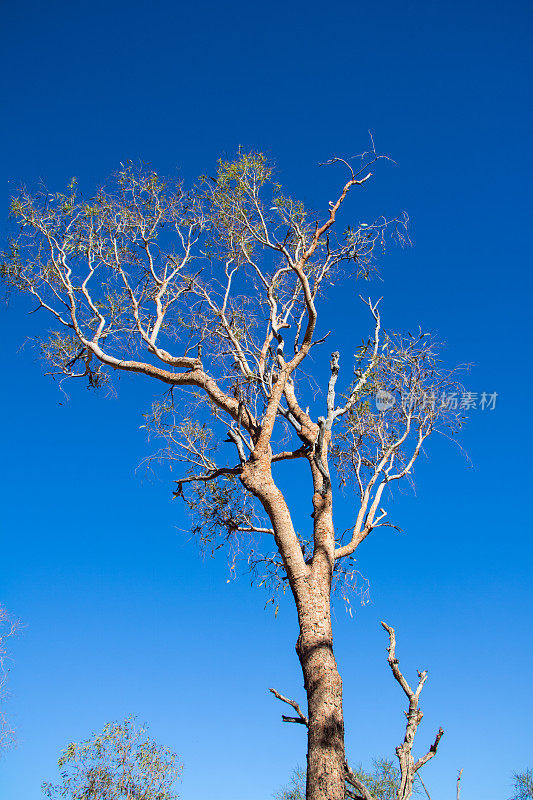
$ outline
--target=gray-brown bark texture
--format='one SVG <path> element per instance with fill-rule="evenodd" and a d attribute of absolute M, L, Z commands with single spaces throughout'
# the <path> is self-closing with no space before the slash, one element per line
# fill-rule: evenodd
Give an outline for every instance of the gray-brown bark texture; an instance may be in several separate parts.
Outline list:
<path fill-rule="evenodd" d="M 343 798 L 345 781 L 344 724 L 342 702 L 342 682 L 334 656 L 329 597 L 329 586 L 313 587 L 308 609 L 300 617 L 300 633 L 296 647 L 302 669 L 307 697 L 309 724 L 308 729 L 307 784 L 306 796 L 313 800 L 321 798 Z"/>
<path fill-rule="evenodd" d="M 331 285 L 344 286 L 346 297 L 353 296 L 353 282 L 371 275 L 376 255 L 389 236 L 405 242 L 406 215 L 338 228 L 337 218 L 350 192 L 363 190 L 379 157 L 372 149 L 356 166 L 338 157 L 329 163 L 346 170 L 346 177 L 323 213 L 315 215 L 272 180 L 272 168 L 262 154 L 239 152 L 234 161 L 219 161 L 216 177 L 205 177 L 189 190 L 163 180 L 152 171 L 129 164 L 90 200 L 81 196 L 74 180 L 63 194 L 21 192 L 11 206 L 20 229 L 0 262 L 3 278 L 12 290 L 24 291 L 57 328 L 39 346 L 54 376 L 86 380 L 93 389 L 109 383 L 117 372 L 147 377 L 166 390 L 146 417 L 146 427 L 165 441 L 158 456 L 186 465 L 175 491 L 192 513 L 192 529 L 204 547 L 214 551 L 223 540 L 235 559 L 242 554 L 273 594 L 289 586 L 297 608 L 300 631 L 297 647 L 308 699 L 308 800 L 344 800 L 344 733 L 341 680 L 334 657 L 330 601 L 333 583 L 348 587 L 355 574 L 351 556 L 372 531 L 389 524 L 383 507 L 395 482 L 408 477 L 427 437 L 439 427 L 456 426 L 457 414 L 438 399 L 456 384 L 439 369 L 434 342 L 424 333 L 403 335 L 383 332 L 377 302 L 364 300 L 370 314 L 371 334 L 360 343 L 360 331 L 346 344 L 351 359 L 341 376 L 341 353 L 324 354 L 324 340 L 337 338 L 330 328 L 338 309 L 326 309 Z M 275 470 L 283 461 L 291 461 L 299 492 L 308 490 L 312 524 L 298 532 Z M 333 489 L 350 486 L 346 496 L 354 520 L 350 530 L 339 536 L 333 525 Z M 315 379 L 329 368 L 329 376 L 320 395 Z"/>

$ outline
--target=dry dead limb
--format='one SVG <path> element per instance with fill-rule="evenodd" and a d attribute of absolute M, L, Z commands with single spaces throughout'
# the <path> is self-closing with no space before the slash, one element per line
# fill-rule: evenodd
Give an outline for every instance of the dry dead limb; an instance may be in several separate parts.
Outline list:
<path fill-rule="evenodd" d="M 348 784 L 357 790 L 360 794 L 357 794 L 346 787 L 345 790 L 345 796 L 351 800 L 375 800 L 368 790 L 350 768 L 347 762 L 344 763 L 345 773 L 345 779 Z M 308 726 L 308 719 L 303 713 L 298 703 L 283 695 L 272 688 L 268 689 L 275 697 L 291 706 L 295 710 L 298 715 L 297 717 L 281 716 L 284 722 L 298 723 Z"/>
<path fill-rule="evenodd" d="M 393 628 L 382 622 L 382 626 L 389 633 L 388 661 L 394 676 L 402 688 L 409 701 L 409 708 L 406 714 L 407 720 L 404 742 L 395 749 L 399 760 L 401 777 L 400 787 L 398 791 L 397 800 L 409 800 L 412 794 L 414 778 L 419 769 L 436 754 L 439 742 L 444 733 L 442 726 L 437 733 L 434 742 L 430 747 L 427 753 L 415 762 L 412 753 L 414 738 L 418 727 L 423 717 L 423 713 L 419 707 L 419 699 L 422 689 L 427 678 L 427 671 L 418 672 L 419 681 L 416 690 L 412 689 L 400 670 L 398 660 L 395 653 L 396 643 L 395 632 Z"/>
<path fill-rule="evenodd" d="M 297 717 L 290 717 L 282 714 L 282 718 L 284 722 L 299 723 L 308 726 L 308 718 L 302 712 L 298 703 L 286 697 L 278 692 L 273 688 L 269 688 L 269 690 L 275 697 L 291 706 L 295 710 L 298 715 Z"/>
<path fill-rule="evenodd" d="M 462 775 L 463 769 L 464 768 L 461 768 L 458 774 L 457 781 L 457 785 L 456 800 L 460 800 L 460 783 Z"/>

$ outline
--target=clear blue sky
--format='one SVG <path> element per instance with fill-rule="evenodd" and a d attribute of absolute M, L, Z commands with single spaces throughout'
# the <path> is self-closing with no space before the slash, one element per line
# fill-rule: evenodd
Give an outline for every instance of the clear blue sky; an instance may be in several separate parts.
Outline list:
<path fill-rule="evenodd" d="M 348 617 L 339 603 L 336 613 L 337 655 L 344 678 L 348 756 L 355 763 L 393 752 L 402 735 L 403 695 L 387 671 L 381 618 L 397 627 L 400 659 L 412 677 L 417 666 L 429 669 L 418 747 L 427 747 L 440 723 L 446 730 L 438 755 L 423 773 L 434 800 L 452 798 L 456 771 L 464 766 L 464 800 L 506 800 L 512 772 L 533 765 L 531 742 L 531 515 L 528 507 L 531 472 L 531 101 L 531 10 L 527 2 L 403 2 L 201 2 L 19 2 L 2 3 L 1 63 L 3 123 L 0 127 L 0 218 L 5 219 L 12 188 L 42 178 L 56 191 L 74 174 L 88 193 L 124 160 L 143 158 L 164 174 L 179 170 L 186 180 L 212 169 L 219 154 L 231 154 L 239 144 L 266 150 L 274 159 L 289 190 L 315 206 L 328 201 L 333 175 L 314 166 L 334 154 L 351 155 L 367 147 L 367 129 L 398 164 L 381 168 L 355 212 L 407 209 L 413 221 L 411 251 L 390 250 L 383 264 L 384 283 L 373 287 L 390 327 L 407 329 L 420 323 L 447 341 L 447 361 L 475 363 L 466 381 L 472 391 L 499 392 L 495 411 L 473 411 L 462 441 L 474 464 L 471 469 L 457 450 L 439 441 L 417 471 L 417 494 L 405 493 L 393 507 L 405 534 L 378 533 L 360 549 L 359 567 L 370 582 L 371 602 Z M 171 497 L 169 480 L 145 481 L 134 469 L 148 450 L 139 426 L 151 396 L 149 384 L 122 379 L 117 400 L 73 388 L 68 404 L 23 343 L 43 323 L 15 298 L 1 314 L 3 360 L 2 559 L 0 600 L 26 627 L 13 648 L 9 712 L 17 728 L 20 746 L 0 763 L 1 796 L 7 800 L 38 800 L 41 780 L 54 778 L 58 752 L 70 740 L 84 738 L 107 722 L 135 712 L 149 723 L 155 737 L 179 751 L 185 763 L 183 800 L 268 800 L 305 756 L 304 732 L 297 726 L 282 726 L 280 705 L 266 693 L 270 685 L 304 700 L 294 645 L 297 632 L 293 609 L 286 602 L 276 621 L 263 607 L 266 597 L 243 578 L 229 583 L 224 556 L 203 562 L 182 532 L 188 521 Z M 336 325 L 339 347 L 367 333 L 363 314 Z"/>

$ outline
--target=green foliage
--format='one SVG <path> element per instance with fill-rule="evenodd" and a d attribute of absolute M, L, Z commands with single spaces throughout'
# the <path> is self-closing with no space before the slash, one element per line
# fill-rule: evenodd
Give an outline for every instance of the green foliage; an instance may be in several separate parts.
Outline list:
<path fill-rule="evenodd" d="M 360 781 L 365 785 L 376 800 L 396 800 L 398 789 L 400 785 L 400 774 L 398 769 L 390 759 L 377 759 L 373 761 L 373 767 L 371 772 L 367 772 L 360 767 L 354 772 Z"/>
<path fill-rule="evenodd" d="M 353 772 L 359 780 L 366 786 L 375 800 L 396 800 L 397 794 L 400 784 L 400 774 L 398 769 L 390 759 L 374 759 L 372 769 L 369 773 L 360 767 Z M 306 771 L 299 767 L 294 770 L 289 783 L 274 795 L 275 800 L 305 800 L 306 794 Z M 530 795 L 523 795 L 529 800 Z M 521 796 L 516 800 L 522 800 Z"/>
<path fill-rule="evenodd" d="M 146 726 L 137 726 L 133 717 L 129 717 L 121 723 L 108 723 L 100 733 L 81 743 L 71 742 L 62 754 L 58 762 L 62 780 L 61 785 L 43 784 L 44 795 L 51 800 L 66 798 L 70 800 L 155 800 L 175 800 L 178 796 L 173 787 L 183 768 L 176 755 L 168 748 L 159 745 L 148 737 Z"/>
<path fill-rule="evenodd" d="M 75 376 L 87 379 L 88 388 L 99 389 L 108 384 L 109 380 L 107 373 L 102 369 L 102 365 L 96 363 L 86 348 L 82 346 L 78 338 L 74 336 L 63 334 L 57 331 L 52 331 L 47 339 L 40 339 L 39 344 L 41 355 L 50 366 L 52 375 L 62 375 L 68 372 L 70 376 Z"/>
<path fill-rule="evenodd" d="M 306 792 L 306 771 L 300 767 L 297 767 L 292 774 L 289 784 L 274 794 L 275 800 L 305 800 Z"/>
<path fill-rule="evenodd" d="M 529 768 L 522 773 L 515 773 L 514 778 L 514 793 L 511 800 L 533 800 L 533 769 Z"/>
<path fill-rule="evenodd" d="M 0 276 L 7 287 L 14 287 L 21 291 L 25 289 L 21 279 L 22 266 L 20 256 L 20 247 L 18 241 L 9 242 L 7 251 L 0 254 Z"/>
<path fill-rule="evenodd" d="M 42 354 L 49 362 L 55 366 L 61 364 L 72 366 L 85 352 L 77 337 L 62 334 L 57 331 L 53 331 L 47 340 L 41 340 L 40 345 Z"/>
<path fill-rule="evenodd" d="M 0 257 L 0 272 L 7 289 L 27 293 L 35 311 L 51 316 L 53 334 L 38 340 L 48 373 L 61 380 L 77 378 L 90 387 L 113 386 L 117 371 L 146 374 L 183 389 L 179 405 L 157 403 L 145 427 L 167 443 L 153 458 L 186 463 L 186 477 L 178 484 L 176 495 L 185 499 L 194 518 L 193 532 L 206 550 L 213 551 L 222 541 L 230 546 L 232 564 L 236 553 L 246 555 L 249 566 L 265 586 L 271 573 L 283 588 L 284 566 L 275 551 L 265 553 L 261 537 L 272 529 L 262 507 L 240 482 L 240 467 L 252 451 L 275 382 L 284 362 L 325 340 L 316 326 L 317 309 L 330 286 L 368 272 L 374 264 L 374 249 L 406 224 L 405 216 L 335 229 L 333 223 L 348 184 L 361 172 L 348 166 L 336 199 L 318 214 L 290 196 L 276 180 L 272 164 L 264 154 L 240 149 L 233 158 L 219 160 L 216 171 L 185 191 L 181 183 L 163 179 L 145 165 L 126 162 L 94 196 L 84 196 L 74 178 L 61 193 L 22 190 L 12 201 L 13 238 Z M 372 395 L 387 381 L 388 353 L 372 356 L 373 340 L 368 340 L 358 352 L 356 379 L 373 362 L 344 426 L 330 444 L 342 484 L 347 480 L 361 436 L 375 445 L 376 418 L 379 424 L 378 441 L 389 422 L 373 412 Z M 271 445 L 274 453 L 283 454 L 299 423 L 282 401 Z M 303 409 L 315 400 L 315 381 L 296 367 L 292 380 Z M 306 456 L 298 439 L 294 457 Z M 364 468 L 375 464 L 366 450 Z M 301 544 L 305 550 L 311 538 L 302 533 Z M 378 156 L 371 153 L 365 170 Z M 238 401 L 237 419 L 231 410 Z"/>
<path fill-rule="evenodd" d="M 217 178 L 220 189 L 226 189 L 232 187 L 241 193 L 245 193 L 251 188 L 263 186 L 270 178 L 272 174 L 272 168 L 264 154 L 257 152 L 252 151 L 248 153 L 239 152 L 238 158 L 232 161 L 225 161 L 221 159 L 218 161 Z"/>

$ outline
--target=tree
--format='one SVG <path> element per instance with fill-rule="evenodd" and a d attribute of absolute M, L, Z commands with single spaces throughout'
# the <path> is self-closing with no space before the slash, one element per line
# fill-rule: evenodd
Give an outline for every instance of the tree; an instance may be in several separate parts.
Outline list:
<path fill-rule="evenodd" d="M 401 780 L 399 771 L 394 765 L 392 761 L 386 758 L 374 759 L 371 771 L 366 771 L 360 766 L 355 770 L 354 774 L 360 782 L 366 786 L 372 798 L 378 800 L 396 800 Z M 275 800 L 305 800 L 306 778 L 305 770 L 298 768 L 293 771 L 289 785 L 285 787 L 279 792 L 275 794 Z"/>
<path fill-rule="evenodd" d="M 414 781 L 417 776 L 429 797 L 427 790 L 419 774 L 419 770 L 435 755 L 444 731 L 440 728 L 433 743 L 426 754 L 415 761 L 412 754 L 414 739 L 423 714 L 419 706 L 420 695 L 428 675 L 427 671 L 418 671 L 418 684 L 416 690 L 412 689 L 399 667 L 399 661 L 396 655 L 396 634 L 394 629 L 382 621 L 382 626 L 389 634 L 388 662 L 394 677 L 400 685 L 409 701 L 408 709 L 405 714 L 407 720 L 404 739 L 402 743 L 395 748 L 400 768 L 395 767 L 389 759 L 375 760 L 372 773 L 365 773 L 361 767 L 354 771 L 344 762 L 345 797 L 354 800 L 409 800 L 415 789 Z M 304 771 L 298 769 L 294 773 L 290 786 L 277 796 L 279 800 L 298 800 L 302 794 L 302 782 L 306 776 Z M 283 717 L 283 721 L 301 723 L 309 728 L 309 719 L 303 713 L 298 704 L 280 694 L 275 689 L 269 689 L 277 698 L 293 707 L 299 717 Z M 459 784 L 462 769 L 457 780 L 457 800 L 459 800 Z"/>
<path fill-rule="evenodd" d="M 514 778 L 514 793 L 511 800 L 533 800 L 533 769 L 528 769 L 521 773 L 515 773 Z"/>
<path fill-rule="evenodd" d="M 374 760 L 372 770 L 368 772 L 359 767 L 356 774 L 358 778 L 368 789 L 372 797 L 378 798 L 380 800 L 396 800 L 400 787 L 401 779 L 399 771 L 392 761 L 386 758 Z"/>
<path fill-rule="evenodd" d="M 6 694 L 7 676 L 8 670 L 6 664 L 6 660 L 8 655 L 6 647 L 6 640 L 13 636 L 17 629 L 18 623 L 12 619 L 4 608 L 0 606 L 0 700 L 4 699 Z M 13 745 L 15 738 L 15 733 L 3 709 L 0 709 L 0 754 L 8 749 Z"/>
<path fill-rule="evenodd" d="M 300 629 L 296 647 L 304 678 L 308 708 L 307 797 L 311 800 L 339 800 L 344 797 L 345 761 L 341 679 L 334 656 L 330 601 L 333 587 L 349 587 L 354 574 L 354 552 L 372 531 L 389 523 L 383 506 L 394 484 L 408 479 L 426 440 L 434 431 L 456 433 L 461 413 L 447 398 L 457 397 L 454 375 L 439 368 L 436 343 L 425 332 L 403 335 L 383 331 L 378 302 L 366 300 L 372 332 L 362 340 L 340 395 L 336 389 L 342 360 L 338 351 L 332 352 L 319 410 L 313 391 L 323 374 L 317 347 L 329 337 L 322 318 L 330 294 L 372 274 L 380 247 L 390 238 L 406 242 L 406 215 L 339 228 L 338 217 L 350 192 L 363 189 L 379 156 L 372 150 L 357 165 L 336 157 L 328 163 L 347 172 L 326 212 L 316 215 L 283 191 L 263 154 L 240 152 L 233 161 L 219 161 L 216 177 L 205 177 L 191 189 L 163 180 L 149 169 L 128 164 L 89 201 L 80 195 L 75 179 L 63 194 L 21 192 L 12 202 L 12 212 L 20 227 L 2 261 L 2 274 L 11 287 L 27 293 L 53 320 L 56 329 L 39 345 L 54 377 L 83 379 L 94 389 L 110 381 L 114 372 L 135 373 L 162 383 L 169 390 L 147 416 L 147 427 L 166 442 L 161 454 L 186 465 L 174 491 L 191 509 L 194 530 L 202 546 L 215 549 L 220 539 L 245 557 L 271 591 L 291 589 Z M 307 470 L 312 523 L 302 533 L 296 530 L 287 496 L 281 491 L 275 470 L 288 461 Z M 355 486 L 354 523 L 347 535 L 336 530 L 333 519 L 334 492 L 339 486 Z"/>
<path fill-rule="evenodd" d="M 279 791 L 274 794 L 275 800 L 305 800 L 306 782 L 306 771 L 300 767 L 297 767 L 293 772 L 290 779 L 289 784 L 285 786 Z"/>
<path fill-rule="evenodd" d="M 105 725 L 102 732 L 81 743 L 71 742 L 61 755 L 58 763 L 62 780 L 60 785 L 43 784 L 44 795 L 51 800 L 66 798 L 71 800 L 176 800 L 178 796 L 172 787 L 181 774 L 182 767 L 176 754 L 168 748 L 159 745 L 147 735 L 147 727 L 136 725 L 134 717 L 128 717 L 121 723 L 112 722 Z"/>

